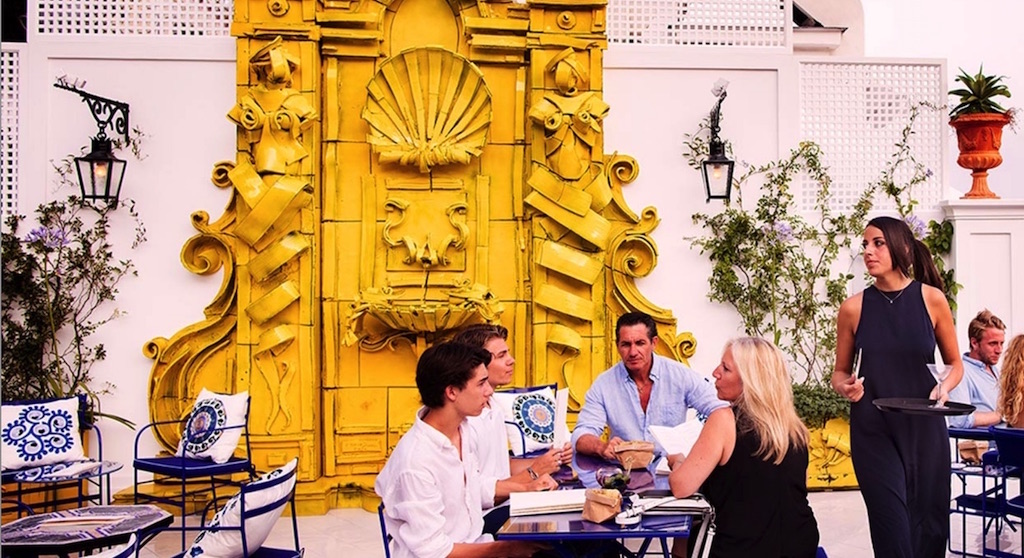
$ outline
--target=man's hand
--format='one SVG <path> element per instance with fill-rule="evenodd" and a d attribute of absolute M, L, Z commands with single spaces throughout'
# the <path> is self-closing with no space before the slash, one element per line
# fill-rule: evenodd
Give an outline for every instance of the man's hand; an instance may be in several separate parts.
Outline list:
<path fill-rule="evenodd" d="M 554 490 L 558 488 L 558 483 L 548 474 L 543 474 L 536 479 L 528 483 L 526 486 L 526 491 L 539 491 Z"/>
<path fill-rule="evenodd" d="M 567 464 L 571 462 L 572 454 L 571 446 L 567 443 L 561 448 L 552 448 L 544 454 L 534 459 L 531 465 L 534 471 L 539 474 L 548 474 L 556 472 L 560 469 L 562 465 Z"/>
<path fill-rule="evenodd" d="M 625 441 L 618 437 L 612 437 L 608 442 L 604 444 L 600 452 L 601 457 L 609 461 L 618 461 L 618 457 L 615 451 L 615 449 Z"/>

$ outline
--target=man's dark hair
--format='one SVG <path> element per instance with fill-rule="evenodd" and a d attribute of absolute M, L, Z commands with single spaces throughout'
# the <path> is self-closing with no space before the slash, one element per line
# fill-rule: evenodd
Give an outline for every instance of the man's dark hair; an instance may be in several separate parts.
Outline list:
<path fill-rule="evenodd" d="M 485 324 L 474 324 L 458 333 L 452 340 L 454 342 L 462 343 L 477 347 L 484 347 L 486 343 L 495 338 L 500 338 L 507 341 L 508 336 L 508 332 L 507 328 L 501 325 Z"/>
<path fill-rule="evenodd" d="M 488 365 L 491 359 L 490 353 L 482 348 L 455 342 L 444 342 L 428 348 L 420 357 L 416 369 L 416 384 L 424 405 L 432 409 L 444 407 L 445 391 L 450 385 L 462 389 L 466 387 L 468 381 L 473 377 L 475 369 L 480 365 Z"/>
<path fill-rule="evenodd" d="M 641 324 L 646 326 L 648 333 L 648 339 L 653 340 L 657 335 L 657 330 L 656 323 L 650 315 L 642 312 L 629 312 L 619 317 L 616 324 L 616 342 L 619 342 L 621 329 L 625 327 Z"/>

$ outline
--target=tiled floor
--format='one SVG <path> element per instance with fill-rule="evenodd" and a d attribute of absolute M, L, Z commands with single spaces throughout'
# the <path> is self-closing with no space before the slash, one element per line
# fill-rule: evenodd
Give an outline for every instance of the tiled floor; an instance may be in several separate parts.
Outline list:
<path fill-rule="evenodd" d="M 384 556 L 377 516 L 360 509 L 337 509 L 323 516 L 299 517 L 300 538 L 307 558 L 380 558 Z M 871 555 L 871 547 L 864 505 L 859 491 L 812 493 L 809 498 L 819 525 L 822 544 L 830 558 L 863 558 Z M 139 555 L 145 558 L 166 558 L 178 551 L 180 540 L 174 533 L 165 533 L 147 545 Z M 287 547 L 291 537 L 290 523 L 282 519 L 276 525 L 267 544 Z M 1004 549 L 1021 554 L 1021 534 L 1004 530 L 1001 540 Z M 975 519 L 968 522 L 968 548 L 976 552 L 981 549 L 980 528 Z M 959 547 L 960 523 L 955 520 L 951 526 L 955 546 Z M 990 536 L 990 545 L 995 539 Z"/>

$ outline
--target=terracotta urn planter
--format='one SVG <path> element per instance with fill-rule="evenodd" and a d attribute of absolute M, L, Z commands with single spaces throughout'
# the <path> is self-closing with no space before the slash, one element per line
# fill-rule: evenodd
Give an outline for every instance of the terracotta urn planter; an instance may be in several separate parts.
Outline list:
<path fill-rule="evenodd" d="M 962 199 L 999 198 L 989 188 L 987 182 L 988 170 L 1002 164 L 1002 157 L 999 151 L 1001 145 L 1002 131 L 1003 127 L 1010 122 L 1010 116 L 998 113 L 974 113 L 972 114 L 962 114 L 950 121 L 950 125 L 956 129 L 960 154 L 957 160 L 958 165 L 972 171 L 973 180 L 971 190 L 964 195 Z"/>

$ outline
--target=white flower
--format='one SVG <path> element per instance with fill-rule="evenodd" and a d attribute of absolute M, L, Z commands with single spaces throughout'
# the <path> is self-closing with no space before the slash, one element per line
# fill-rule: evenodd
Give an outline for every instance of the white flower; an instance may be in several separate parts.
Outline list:
<path fill-rule="evenodd" d="M 714 96 L 719 97 L 723 96 L 726 92 L 726 89 L 729 83 L 729 81 L 720 78 L 715 82 L 711 91 Z"/>

